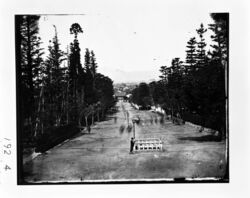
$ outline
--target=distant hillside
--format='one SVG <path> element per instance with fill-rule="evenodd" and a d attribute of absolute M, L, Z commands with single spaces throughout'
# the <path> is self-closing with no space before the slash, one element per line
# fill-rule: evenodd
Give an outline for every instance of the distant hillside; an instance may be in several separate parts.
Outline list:
<path fill-rule="evenodd" d="M 103 73 L 106 73 L 114 82 L 115 83 L 135 83 L 146 82 L 150 82 L 158 79 L 159 74 L 158 72 L 146 71 L 126 71 L 115 69 L 117 70 L 111 70 L 107 71 L 107 70 Z"/>

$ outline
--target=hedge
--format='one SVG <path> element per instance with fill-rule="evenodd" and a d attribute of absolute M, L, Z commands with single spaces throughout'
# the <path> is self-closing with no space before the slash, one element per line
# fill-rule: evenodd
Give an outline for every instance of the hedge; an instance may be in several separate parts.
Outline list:
<path fill-rule="evenodd" d="M 36 147 L 35 151 L 38 152 L 44 152 L 68 139 L 72 137 L 78 133 L 79 131 L 79 129 L 74 125 L 66 125 L 64 126 L 56 127 L 52 127 L 46 130 L 44 134 L 43 134 L 39 137 L 38 138 L 36 142 Z"/>

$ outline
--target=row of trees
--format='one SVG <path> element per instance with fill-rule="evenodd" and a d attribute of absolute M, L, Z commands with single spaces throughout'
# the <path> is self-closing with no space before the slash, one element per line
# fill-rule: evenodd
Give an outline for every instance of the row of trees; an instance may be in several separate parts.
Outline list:
<path fill-rule="evenodd" d="M 79 125 L 87 125 L 104 117 L 106 111 L 114 104 L 113 93 L 113 83 L 111 79 L 97 72 L 97 65 L 95 53 L 86 48 L 83 66 L 81 62 L 80 47 L 78 37 L 83 31 L 80 25 L 76 23 L 72 24 L 69 31 L 74 37 L 66 52 L 61 50 L 56 27 L 54 25 L 55 33 L 48 47 L 48 56 L 44 58 L 44 49 L 40 48 L 41 40 L 39 36 L 39 22 L 40 16 L 26 15 L 17 15 L 16 20 L 17 78 L 17 87 L 19 124 L 24 130 L 25 137 L 35 138 L 42 134 L 51 127 L 70 124 Z"/>
<path fill-rule="evenodd" d="M 173 58 L 170 66 L 160 66 L 160 80 L 149 83 L 151 84 L 142 83 L 132 92 L 132 100 L 133 102 L 143 106 L 154 105 L 159 105 L 165 110 L 167 114 L 174 116 L 178 114 L 179 115 L 186 120 L 192 121 L 205 126 L 218 130 L 223 135 L 225 134 L 226 124 L 227 87 L 226 79 L 227 75 L 228 53 L 228 14 L 210 14 L 214 21 L 214 24 L 209 24 L 209 28 L 214 33 L 211 37 L 213 44 L 210 51 L 206 52 L 206 43 L 203 35 L 207 32 L 207 30 L 202 23 L 197 31 L 198 36 L 198 40 L 193 36 L 187 43 L 186 60 L 182 61 L 178 58 Z"/>

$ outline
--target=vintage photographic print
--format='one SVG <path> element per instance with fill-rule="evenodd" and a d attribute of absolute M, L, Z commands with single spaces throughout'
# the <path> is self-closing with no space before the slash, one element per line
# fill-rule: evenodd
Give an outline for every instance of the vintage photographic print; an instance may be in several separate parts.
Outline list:
<path fill-rule="evenodd" d="M 229 60 L 229 13 L 223 12 L 202 13 L 198 12 L 186 12 L 181 15 L 175 10 L 163 10 L 155 12 L 151 9 L 141 9 L 131 6 L 130 11 L 96 12 L 85 14 L 36 14 L 24 13 L 14 15 L 15 29 L 17 125 L 17 179 L 19 185 L 40 184 L 97 184 L 124 183 L 128 184 L 139 183 L 166 183 L 229 182 L 228 82 Z"/>

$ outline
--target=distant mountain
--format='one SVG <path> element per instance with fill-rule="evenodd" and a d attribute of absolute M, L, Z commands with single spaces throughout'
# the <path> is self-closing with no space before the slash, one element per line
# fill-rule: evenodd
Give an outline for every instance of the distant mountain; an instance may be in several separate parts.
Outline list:
<path fill-rule="evenodd" d="M 111 70 L 107 71 L 107 70 L 105 71 L 105 75 L 108 75 L 114 82 L 115 83 L 135 83 L 146 82 L 150 82 L 154 80 L 155 78 L 157 81 L 159 73 L 158 72 L 146 71 L 126 71 L 118 69 L 114 70 Z"/>

